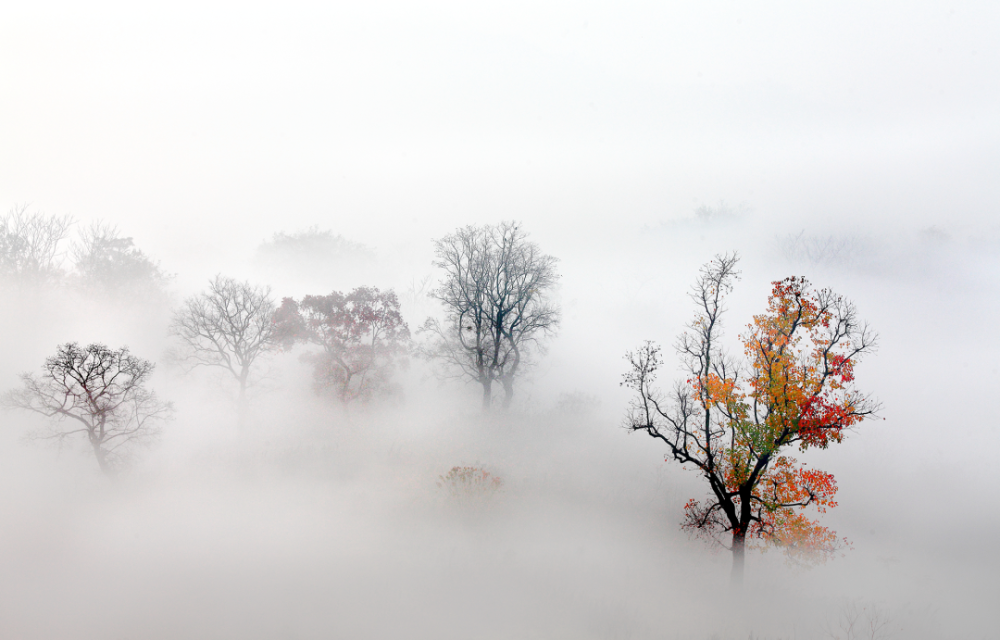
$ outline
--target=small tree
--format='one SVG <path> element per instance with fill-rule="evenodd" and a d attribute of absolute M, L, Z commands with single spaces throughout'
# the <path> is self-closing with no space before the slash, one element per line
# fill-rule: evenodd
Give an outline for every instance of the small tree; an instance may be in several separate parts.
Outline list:
<path fill-rule="evenodd" d="M 493 382 L 500 382 L 504 389 L 503 408 L 509 407 L 514 391 L 514 381 L 532 361 L 532 356 L 541 350 L 541 340 L 554 332 L 559 323 L 559 310 L 548 298 L 559 277 L 555 270 L 556 258 L 543 254 L 535 243 L 528 241 L 526 233 L 513 221 L 491 226 L 467 226 L 437 241 L 435 265 L 445 270 L 445 280 L 431 295 L 443 304 L 446 316 L 444 322 L 429 318 L 421 330 L 431 337 L 421 353 L 443 363 L 448 374 L 475 380 L 483 388 L 482 403 L 484 411 L 491 406 Z"/>
<path fill-rule="evenodd" d="M 707 482 L 711 493 L 707 499 L 687 502 L 683 528 L 722 544 L 733 553 L 733 584 L 742 583 L 745 547 L 748 542 L 782 547 L 793 559 L 822 560 L 842 545 L 834 533 L 805 517 L 800 510 L 811 505 L 821 512 L 833 505 L 837 487 L 833 475 L 804 467 L 784 453 L 789 448 L 824 448 L 843 439 L 844 432 L 878 410 L 877 403 L 853 388 L 855 362 L 875 348 L 876 336 L 858 319 L 854 305 L 827 290 L 812 291 L 804 278 L 790 278 L 774 283 L 767 310 L 753 319 L 742 339 L 748 363 L 742 366 L 724 354 L 719 345 L 724 297 L 731 291 L 737 256 L 719 257 L 703 268 L 692 293 L 699 312 L 676 346 L 688 374 L 667 397 L 652 386 L 661 361 L 659 348 L 648 342 L 627 357 L 631 366 L 622 383 L 636 392 L 626 419 L 627 429 L 645 432 L 664 443 L 674 461 L 694 466 Z"/>
<path fill-rule="evenodd" d="M 238 424 L 241 431 L 245 430 L 248 412 L 247 390 L 252 384 L 254 367 L 264 355 L 278 347 L 274 323 L 275 308 L 268 289 L 217 275 L 210 283 L 207 292 L 188 298 L 174 316 L 169 332 L 180 340 L 180 348 L 171 353 L 172 358 L 191 369 L 202 366 L 220 368 L 232 375 L 238 385 Z"/>
<path fill-rule="evenodd" d="M 437 484 L 440 489 L 447 492 L 451 499 L 466 506 L 487 506 L 503 488 L 504 483 L 501 477 L 486 470 L 479 466 L 454 466 L 446 475 L 440 476 Z"/>
<path fill-rule="evenodd" d="M 143 295 L 161 292 L 167 279 L 158 266 L 136 247 L 131 237 L 122 237 L 116 227 L 102 222 L 95 222 L 83 230 L 71 250 L 77 276 L 86 288 L 107 293 L 130 295 Z"/>
<path fill-rule="evenodd" d="M 149 440 L 158 433 L 158 423 L 172 414 L 172 404 L 157 400 L 154 392 L 144 387 L 155 365 L 131 354 L 126 346 L 115 351 L 103 344 L 92 344 L 81 348 L 76 342 L 59 345 L 56 355 L 46 359 L 41 377 L 26 372 L 20 376 L 23 387 L 7 392 L 4 397 L 4 406 L 31 411 L 52 418 L 48 433 L 41 437 L 62 440 L 81 434 L 86 436 L 102 471 L 111 476 L 118 470 L 134 446 Z"/>
<path fill-rule="evenodd" d="M 285 297 L 276 315 L 276 329 L 279 340 L 288 348 L 295 342 L 306 342 L 322 347 L 322 352 L 306 356 L 314 365 L 314 385 L 318 392 L 333 392 L 340 401 L 346 404 L 354 400 L 369 401 L 375 394 L 388 390 L 395 367 L 408 351 L 410 332 L 400 313 L 400 304 L 394 291 L 381 292 L 378 288 L 359 287 L 346 295 L 336 291 L 324 296 L 305 296 L 300 303 Z"/>
<path fill-rule="evenodd" d="M 42 284 L 57 278 L 60 274 L 61 255 L 59 249 L 73 220 L 68 216 L 45 215 L 39 212 L 27 213 L 27 204 L 11 210 L 7 215 L 0 217 L 0 275 L 14 281 L 31 286 Z"/>

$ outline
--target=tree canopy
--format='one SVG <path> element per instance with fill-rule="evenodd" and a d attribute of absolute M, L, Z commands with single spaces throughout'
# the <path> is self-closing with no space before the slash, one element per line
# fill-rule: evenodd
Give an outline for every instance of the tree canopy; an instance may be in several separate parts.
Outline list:
<path fill-rule="evenodd" d="M 168 279 L 157 264 L 135 245 L 132 237 L 123 237 L 115 226 L 100 222 L 96 222 L 81 231 L 71 250 L 77 277 L 85 288 L 111 294 L 147 296 L 161 293 Z"/>
<path fill-rule="evenodd" d="M 247 389 L 252 383 L 255 366 L 265 354 L 278 348 L 274 320 L 275 307 L 269 289 L 219 275 L 210 281 L 207 291 L 187 299 L 176 313 L 170 326 L 170 333 L 179 340 L 179 347 L 172 352 L 172 359 L 191 369 L 203 366 L 223 369 L 235 379 L 239 388 L 238 402 L 239 424 L 241 430 L 246 427 L 247 413 Z"/>
<path fill-rule="evenodd" d="M 653 385 L 662 360 L 659 347 L 649 342 L 627 356 L 630 366 L 622 383 L 635 392 L 625 423 L 631 431 L 643 431 L 665 444 L 673 460 L 696 468 L 710 486 L 709 498 L 688 501 L 683 528 L 724 545 L 733 552 L 733 581 L 742 581 L 745 544 L 782 547 L 793 559 L 819 561 L 837 551 L 845 541 L 801 512 L 807 506 L 821 512 L 835 505 L 836 483 L 832 474 L 806 467 L 787 454 L 788 449 L 824 448 L 843 439 L 845 432 L 879 409 L 875 401 L 854 388 L 854 367 L 863 355 L 876 349 L 876 335 L 858 317 L 855 305 L 826 289 L 812 290 L 804 278 L 792 277 L 774 283 L 766 311 L 754 317 L 742 339 L 746 362 L 727 357 L 719 342 L 724 300 L 737 276 L 735 255 L 719 257 L 703 268 L 691 295 L 699 311 L 676 345 L 687 375 L 667 396 Z"/>
<path fill-rule="evenodd" d="M 324 296 L 308 295 L 299 302 L 285 297 L 276 315 L 276 330 L 278 338 L 287 347 L 299 341 L 322 347 L 321 353 L 306 354 L 314 369 L 314 386 L 319 393 L 332 393 L 345 404 L 355 400 L 369 401 L 373 396 L 390 391 L 392 374 L 408 353 L 410 331 L 400 313 L 400 306 L 396 293 L 369 287 L 358 287 L 346 295 L 336 291 Z"/>
<path fill-rule="evenodd" d="M 482 385 L 484 410 L 491 405 L 493 382 L 500 382 L 504 389 L 503 407 L 509 406 L 514 392 L 514 381 L 531 363 L 534 356 L 542 350 L 542 338 L 552 335 L 560 323 L 560 312 L 550 297 L 559 277 L 555 270 L 556 258 L 542 253 L 537 244 L 528 240 L 527 235 L 516 222 L 503 222 L 497 225 L 471 226 L 460 229 L 436 242 L 436 265 L 445 271 L 444 281 L 430 294 L 442 303 L 445 311 L 445 320 L 429 319 L 421 330 L 430 336 L 421 353 L 442 362 L 447 373 L 473 380 Z"/>
<path fill-rule="evenodd" d="M 57 279 L 61 274 L 61 245 L 73 220 L 68 216 L 47 215 L 40 212 L 29 213 L 26 205 L 16 207 L 0 218 L 0 276 L 23 285 L 35 286 Z"/>
<path fill-rule="evenodd" d="M 53 419 L 49 426 L 49 432 L 41 437 L 62 440 L 80 434 L 85 435 L 102 470 L 110 475 L 119 469 L 135 445 L 149 440 L 158 433 L 157 423 L 171 416 L 173 405 L 158 400 L 154 392 L 145 387 L 154 366 L 150 361 L 135 357 L 126 346 L 116 350 L 102 344 L 92 344 L 82 347 L 76 343 L 66 343 L 58 347 L 55 355 L 46 359 L 41 376 L 28 373 L 21 374 L 22 387 L 8 392 L 3 398 L 6 406 L 35 412 Z"/>

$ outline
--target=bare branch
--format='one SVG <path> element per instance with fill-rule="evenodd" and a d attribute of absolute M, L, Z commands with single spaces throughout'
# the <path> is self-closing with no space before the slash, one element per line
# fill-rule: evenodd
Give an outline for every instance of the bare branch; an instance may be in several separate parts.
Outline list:
<path fill-rule="evenodd" d="M 68 216 L 45 215 L 39 212 L 28 213 L 26 204 L 14 208 L 4 216 L 0 217 L 0 276 L 24 285 L 35 286 L 52 281 L 61 275 L 60 265 L 61 259 L 60 247 L 73 220 Z"/>
<path fill-rule="evenodd" d="M 445 281 L 429 295 L 442 302 L 446 316 L 446 322 L 428 321 L 421 330 L 431 341 L 419 351 L 425 356 L 437 359 L 443 366 L 443 375 L 466 377 L 482 385 L 484 409 L 490 406 L 492 384 L 499 381 L 505 389 L 504 406 L 508 406 L 513 395 L 513 383 L 543 350 L 542 340 L 554 333 L 560 322 L 559 308 L 549 298 L 559 278 L 555 270 L 556 258 L 541 253 L 536 243 L 528 241 L 526 233 L 513 221 L 490 226 L 467 226 L 436 242 L 436 265 L 446 271 Z"/>
<path fill-rule="evenodd" d="M 85 433 L 103 472 L 113 474 L 122 466 L 127 450 L 154 437 L 158 431 L 156 423 L 171 418 L 172 404 L 159 401 L 154 393 L 144 386 L 155 365 L 132 355 L 126 346 L 115 350 L 99 343 L 81 347 L 74 342 L 58 346 L 56 355 L 47 358 L 40 377 L 26 373 L 21 375 L 22 387 L 7 392 L 1 399 L 5 408 L 27 410 L 50 418 L 50 432 L 41 438 L 62 440 L 79 433 Z M 75 424 L 72 429 L 62 426 L 67 419 Z"/>
<path fill-rule="evenodd" d="M 775 283 L 766 312 L 756 316 L 741 339 L 749 362 L 743 365 L 719 347 L 725 296 L 732 290 L 737 255 L 719 256 L 703 267 L 690 295 L 696 306 L 696 316 L 675 344 L 686 374 L 669 397 L 661 395 L 653 385 L 660 361 L 659 348 L 649 342 L 626 356 L 630 366 L 621 383 L 635 392 L 627 410 L 625 426 L 631 431 L 643 431 L 667 446 L 669 459 L 694 466 L 708 482 L 711 495 L 705 502 L 691 501 L 686 507 L 685 529 L 718 542 L 721 535 L 732 536 L 734 582 L 741 579 L 744 544 L 747 539 L 781 546 L 797 557 L 812 552 L 824 558 L 842 545 L 834 534 L 798 513 L 806 506 L 822 510 L 835 504 L 836 484 L 831 474 L 798 466 L 781 451 L 793 444 L 803 449 L 839 442 L 843 433 L 879 409 L 878 403 L 853 388 L 853 367 L 862 356 L 876 348 L 877 336 L 857 318 L 855 306 L 827 290 L 811 291 L 805 278 L 792 277 Z"/>
<path fill-rule="evenodd" d="M 208 291 L 187 299 L 180 310 L 175 313 L 169 332 L 178 339 L 181 347 L 171 353 L 172 358 L 189 370 L 201 366 L 222 368 L 230 373 L 239 385 L 239 410 L 241 427 L 245 426 L 246 410 L 246 391 L 253 381 L 251 376 L 255 363 L 268 353 L 280 347 L 274 323 L 275 306 L 270 296 L 270 289 L 218 275 L 210 281 Z"/>

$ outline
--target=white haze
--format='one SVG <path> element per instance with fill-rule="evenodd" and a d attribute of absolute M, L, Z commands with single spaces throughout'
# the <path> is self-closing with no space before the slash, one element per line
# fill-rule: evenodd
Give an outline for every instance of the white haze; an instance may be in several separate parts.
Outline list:
<path fill-rule="evenodd" d="M 995 494 L 1000 436 L 992 405 L 1000 379 L 995 319 L 1000 311 L 1000 117 L 1000 11 L 992 3 L 841 3 L 824 7 L 794 3 L 512 3 L 140 4 L 32 2 L 0 8 L 0 205 L 114 223 L 175 277 L 175 301 L 200 290 L 216 272 L 269 284 L 278 298 L 369 285 L 397 290 L 412 330 L 437 309 L 420 288 L 433 269 L 433 241 L 460 226 L 516 219 L 559 264 L 563 325 L 539 365 L 519 384 L 510 416 L 482 418 L 474 387 L 436 382 L 421 361 L 402 374 L 404 402 L 345 414 L 313 396 L 307 367 L 292 352 L 272 359 L 273 376 L 254 396 L 252 433 L 237 439 L 230 386 L 208 375 L 186 376 L 164 363 L 169 309 L 109 305 L 63 290 L 5 293 L 0 389 L 11 388 L 64 341 L 122 343 L 159 363 L 151 385 L 178 410 L 162 437 L 118 483 L 107 483 L 85 452 L 23 442 L 35 418 L 8 412 L 0 441 L 0 638 L 747 638 L 820 638 L 853 601 L 890 613 L 895 638 L 987 638 L 995 634 L 1000 501 Z M 678 531 L 683 503 L 705 493 L 699 478 L 664 460 L 655 440 L 620 429 L 628 394 L 618 386 L 626 351 L 650 338 L 669 348 L 694 311 L 686 295 L 701 263 L 732 249 L 740 252 L 743 275 L 725 317 L 729 346 L 765 303 L 771 280 L 801 274 L 852 299 L 881 336 L 879 351 L 858 366 L 858 386 L 880 398 L 885 410 L 836 447 L 801 457 L 837 476 L 839 504 L 822 521 L 854 543 L 844 557 L 810 570 L 787 567 L 777 552 L 749 556 L 743 601 L 728 594 L 729 559 Z M 315 225 L 368 247 L 376 258 L 326 276 L 269 268 L 254 257 L 261 242 Z M 505 487 L 490 505 L 455 505 L 436 483 L 452 466 L 477 463 L 504 478 Z M 660 379 L 665 386 L 678 374 L 671 358 Z"/>

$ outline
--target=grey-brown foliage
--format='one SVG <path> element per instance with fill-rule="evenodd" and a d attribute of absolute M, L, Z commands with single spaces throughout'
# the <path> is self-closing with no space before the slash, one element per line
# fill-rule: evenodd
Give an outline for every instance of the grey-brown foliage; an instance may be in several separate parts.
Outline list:
<path fill-rule="evenodd" d="M 493 383 L 499 381 L 504 389 L 503 407 L 508 407 L 513 397 L 514 381 L 533 361 L 543 348 L 542 340 L 554 332 L 560 321 L 559 310 L 549 297 L 560 276 L 554 271 L 557 259 L 542 252 L 516 222 L 503 222 L 497 225 L 467 226 L 437 241 L 435 265 L 445 271 L 444 281 L 430 295 L 443 303 L 445 320 L 427 319 L 421 331 L 430 338 L 422 349 L 423 354 L 440 362 L 446 375 L 474 380 L 483 387 L 482 403 L 484 410 L 491 405 Z"/>
<path fill-rule="evenodd" d="M 346 273 L 358 275 L 371 269 L 374 265 L 375 253 L 368 247 L 335 234 L 329 230 L 320 230 L 316 225 L 303 230 L 291 233 L 281 232 L 273 234 L 271 239 L 260 244 L 256 250 L 253 262 L 268 272 L 306 281 L 342 279 Z"/>
<path fill-rule="evenodd" d="M 81 435 L 86 437 L 103 472 L 110 476 L 119 470 L 136 445 L 147 442 L 158 433 L 159 422 L 169 417 L 172 412 L 172 404 L 160 401 L 146 385 L 154 364 L 131 354 L 127 347 L 114 349 L 102 344 L 92 344 L 82 347 L 75 343 L 66 343 L 58 347 L 56 355 L 46 359 L 41 376 L 26 372 L 21 375 L 22 387 L 5 393 L 3 400 L 5 407 L 31 411 L 51 418 L 47 430 L 40 438 L 63 440 Z"/>
<path fill-rule="evenodd" d="M 842 270 L 875 269 L 880 268 L 878 249 L 870 240 L 857 235 L 807 234 L 804 230 L 798 233 L 781 236 L 775 239 L 775 248 L 788 262 L 798 265 L 829 267 Z"/>
<path fill-rule="evenodd" d="M 190 369 L 203 366 L 222 369 L 231 374 L 239 388 L 238 400 L 239 428 L 245 429 L 248 409 L 247 390 L 252 384 L 254 371 L 262 356 L 278 347 L 274 323 L 275 306 L 270 294 L 270 289 L 219 275 L 211 280 L 207 291 L 187 299 L 175 314 L 169 331 L 181 344 L 171 354 L 172 359 Z"/>
<path fill-rule="evenodd" d="M 116 226 L 98 221 L 81 231 L 77 240 L 72 246 L 71 253 L 77 277 L 85 289 L 115 296 L 139 296 L 145 298 L 163 293 L 163 289 L 169 279 L 151 259 L 135 245 L 132 237 L 123 237 Z"/>
<path fill-rule="evenodd" d="M 410 331 L 400 312 L 400 303 L 394 291 L 382 291 L 372 287 L 359 287 L 345 295 L 337 290 L 326 295 L 307 295 L 299 302 L 285 297 L 275 316 L 275 326 L 279 341 L 287 348 L 298 341 L 322 347 L 322 352 L 302 354 L 314 366 L 314 387 L 318 393 L 332 395 L 346 405 L 355 400 L 367 402 L 377 395 L 389 396 L 398 391 L 398 386 L 392 383 L 392 377 L 398 365 L 405 366 L 409 347 Z"/>

